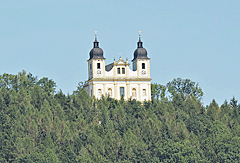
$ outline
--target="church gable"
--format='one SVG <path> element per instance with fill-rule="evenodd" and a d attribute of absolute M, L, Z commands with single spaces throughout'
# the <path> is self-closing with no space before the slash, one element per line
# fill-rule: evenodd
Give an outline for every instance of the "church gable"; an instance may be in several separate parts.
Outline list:
<path fill-rule="evenodd" d="M 120 59 L 118 61 L 114 62 L 114 65 L 119 66 L 124 66 L 131 65 L 126 61 L 122 60 L 121 56 Z"/>

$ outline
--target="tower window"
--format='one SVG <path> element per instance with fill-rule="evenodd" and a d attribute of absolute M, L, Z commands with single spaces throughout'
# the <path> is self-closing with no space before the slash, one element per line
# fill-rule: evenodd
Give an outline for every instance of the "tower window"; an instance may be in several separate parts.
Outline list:
<path fill-rule="evenodd" d="M 92 70 L 92 64 L 90 62 L 90 70 Z"/>
<path fill-rule="evenodd" d="M 120 96 L 124 96 L 124 87 L 120 87 Z"/>
<path fill-rule="evenodd" d="M 97 63 L 97 69 L 100 69 L 100 63 Z"/>
<path fill-rule="evenodd" d="M 120 68 L 117 68 L 117 73 L 120 74 Z"/>
<path fill-rule="evenodd" d="M 137 65 L 135 61 L 133 64 L 133 71 L 136 71 L 137 69 Z"/>
<path fill-rule="evenodd" d="M 145 69 L 145 63 L 142 63 L 142 69 Z"/>
<path fill-rule="evenodd" d="M 146 89 L 143 89 L 143 96 L 146 96 Z"/>
<path fill-rule="evenodd" d="M 122 68 L 122 74 L 125 74 L 125 68 Z"/>

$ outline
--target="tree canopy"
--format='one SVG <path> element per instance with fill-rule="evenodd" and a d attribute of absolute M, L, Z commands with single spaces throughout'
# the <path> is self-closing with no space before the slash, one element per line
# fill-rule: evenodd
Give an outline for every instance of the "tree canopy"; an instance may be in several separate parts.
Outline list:
<path fill-rule="evenodd" d="M 201 88 L 196 83 L 186 79 L 175 79 L 166 85 L 152 84 L 152 101 L 147 101 L 143 103 L 134 100 L 126 101 L 122 100 L 118 101 L 108 97 L 98 100 L 91 98 L 80 84 L 72 94 L 66 95 L 61 91 L 56 92 L 56 84 L 52 79 L 44 78 L 39 80 L 30 73 L 23 71 L 16 75 L 6 74 L 0 75 L 0 162 L 119 162 L 239 162 L 240 154 L 240 106 L 234 97 L 229 102 L 225 101 L 223 105 L 218 105 L 215 100 L 205 107 L 202 104 L 200 100 L 203 95 Z"/>

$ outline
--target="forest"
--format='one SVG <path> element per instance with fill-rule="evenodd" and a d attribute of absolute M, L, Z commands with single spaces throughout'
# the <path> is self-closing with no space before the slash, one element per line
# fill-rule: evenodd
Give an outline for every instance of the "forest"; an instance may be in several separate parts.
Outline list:
<path fill-rule="evenodd" d="M 65 95 L 62 91 L 56 91 L 56 84 L 53 80 L 46 77 L 39 79 L 30 73 L 23 71 L 16 75 L 4 73 L 0 77 L 0 162 L 27 162 L 55 162 L 53 163 L 63 162 L 157 162 L 239 162 L 240 158 L 240 106 L 234 97 L 219 106 L 214 99 L 209 105 L 203 106 L 202 99 L 204 94 L 199 84 L 188 79 L 174 79 L 165 85 L 154 83 L 152 85 L 152 100 L 142 103 L 135 100 L 126 101 L 122 100 L 117 101 L 109 97 L 102 97 L 101 101 L 90 97 L 82 87 L 82 82 L 78 85 L 73 93 Z"/>

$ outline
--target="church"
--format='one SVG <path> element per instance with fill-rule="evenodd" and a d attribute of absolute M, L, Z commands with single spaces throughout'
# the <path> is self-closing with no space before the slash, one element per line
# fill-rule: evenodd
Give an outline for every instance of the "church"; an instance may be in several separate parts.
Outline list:
<path fill-rule="evenodd" d="M 150 59 L 147 55 L 147 50 L 143 47 L 143 43 L 141 40 L 141 34 L 139 30 L 139 40 L 137 43 L 137 48 L 134 52 L 132 61 L 132 69 L 130 68 L 130 64 L 127 59 L 125 62 L 120 56 L 119 61 L 115 61 L 105 66 L 105 59 L 103 55 L 103 50 L 99 47 L 99 43 L 97 40 L 97 35 L 95 32 L 95 40 L 93 43 L 93 47 L 89 54 L 89 59 L 87 60 L 88 64 L 88 78 L 87 82 L 84 86 L 84 88 L 88 93 L 92 97 L 99 99 L 103 96 L 109 97 L 114 99 L 119 100 L 123 97 L 125 101 L 126 100 L 135 99 L 140 102 L 151 100 L 151 92 L 150 63 Z"/>

